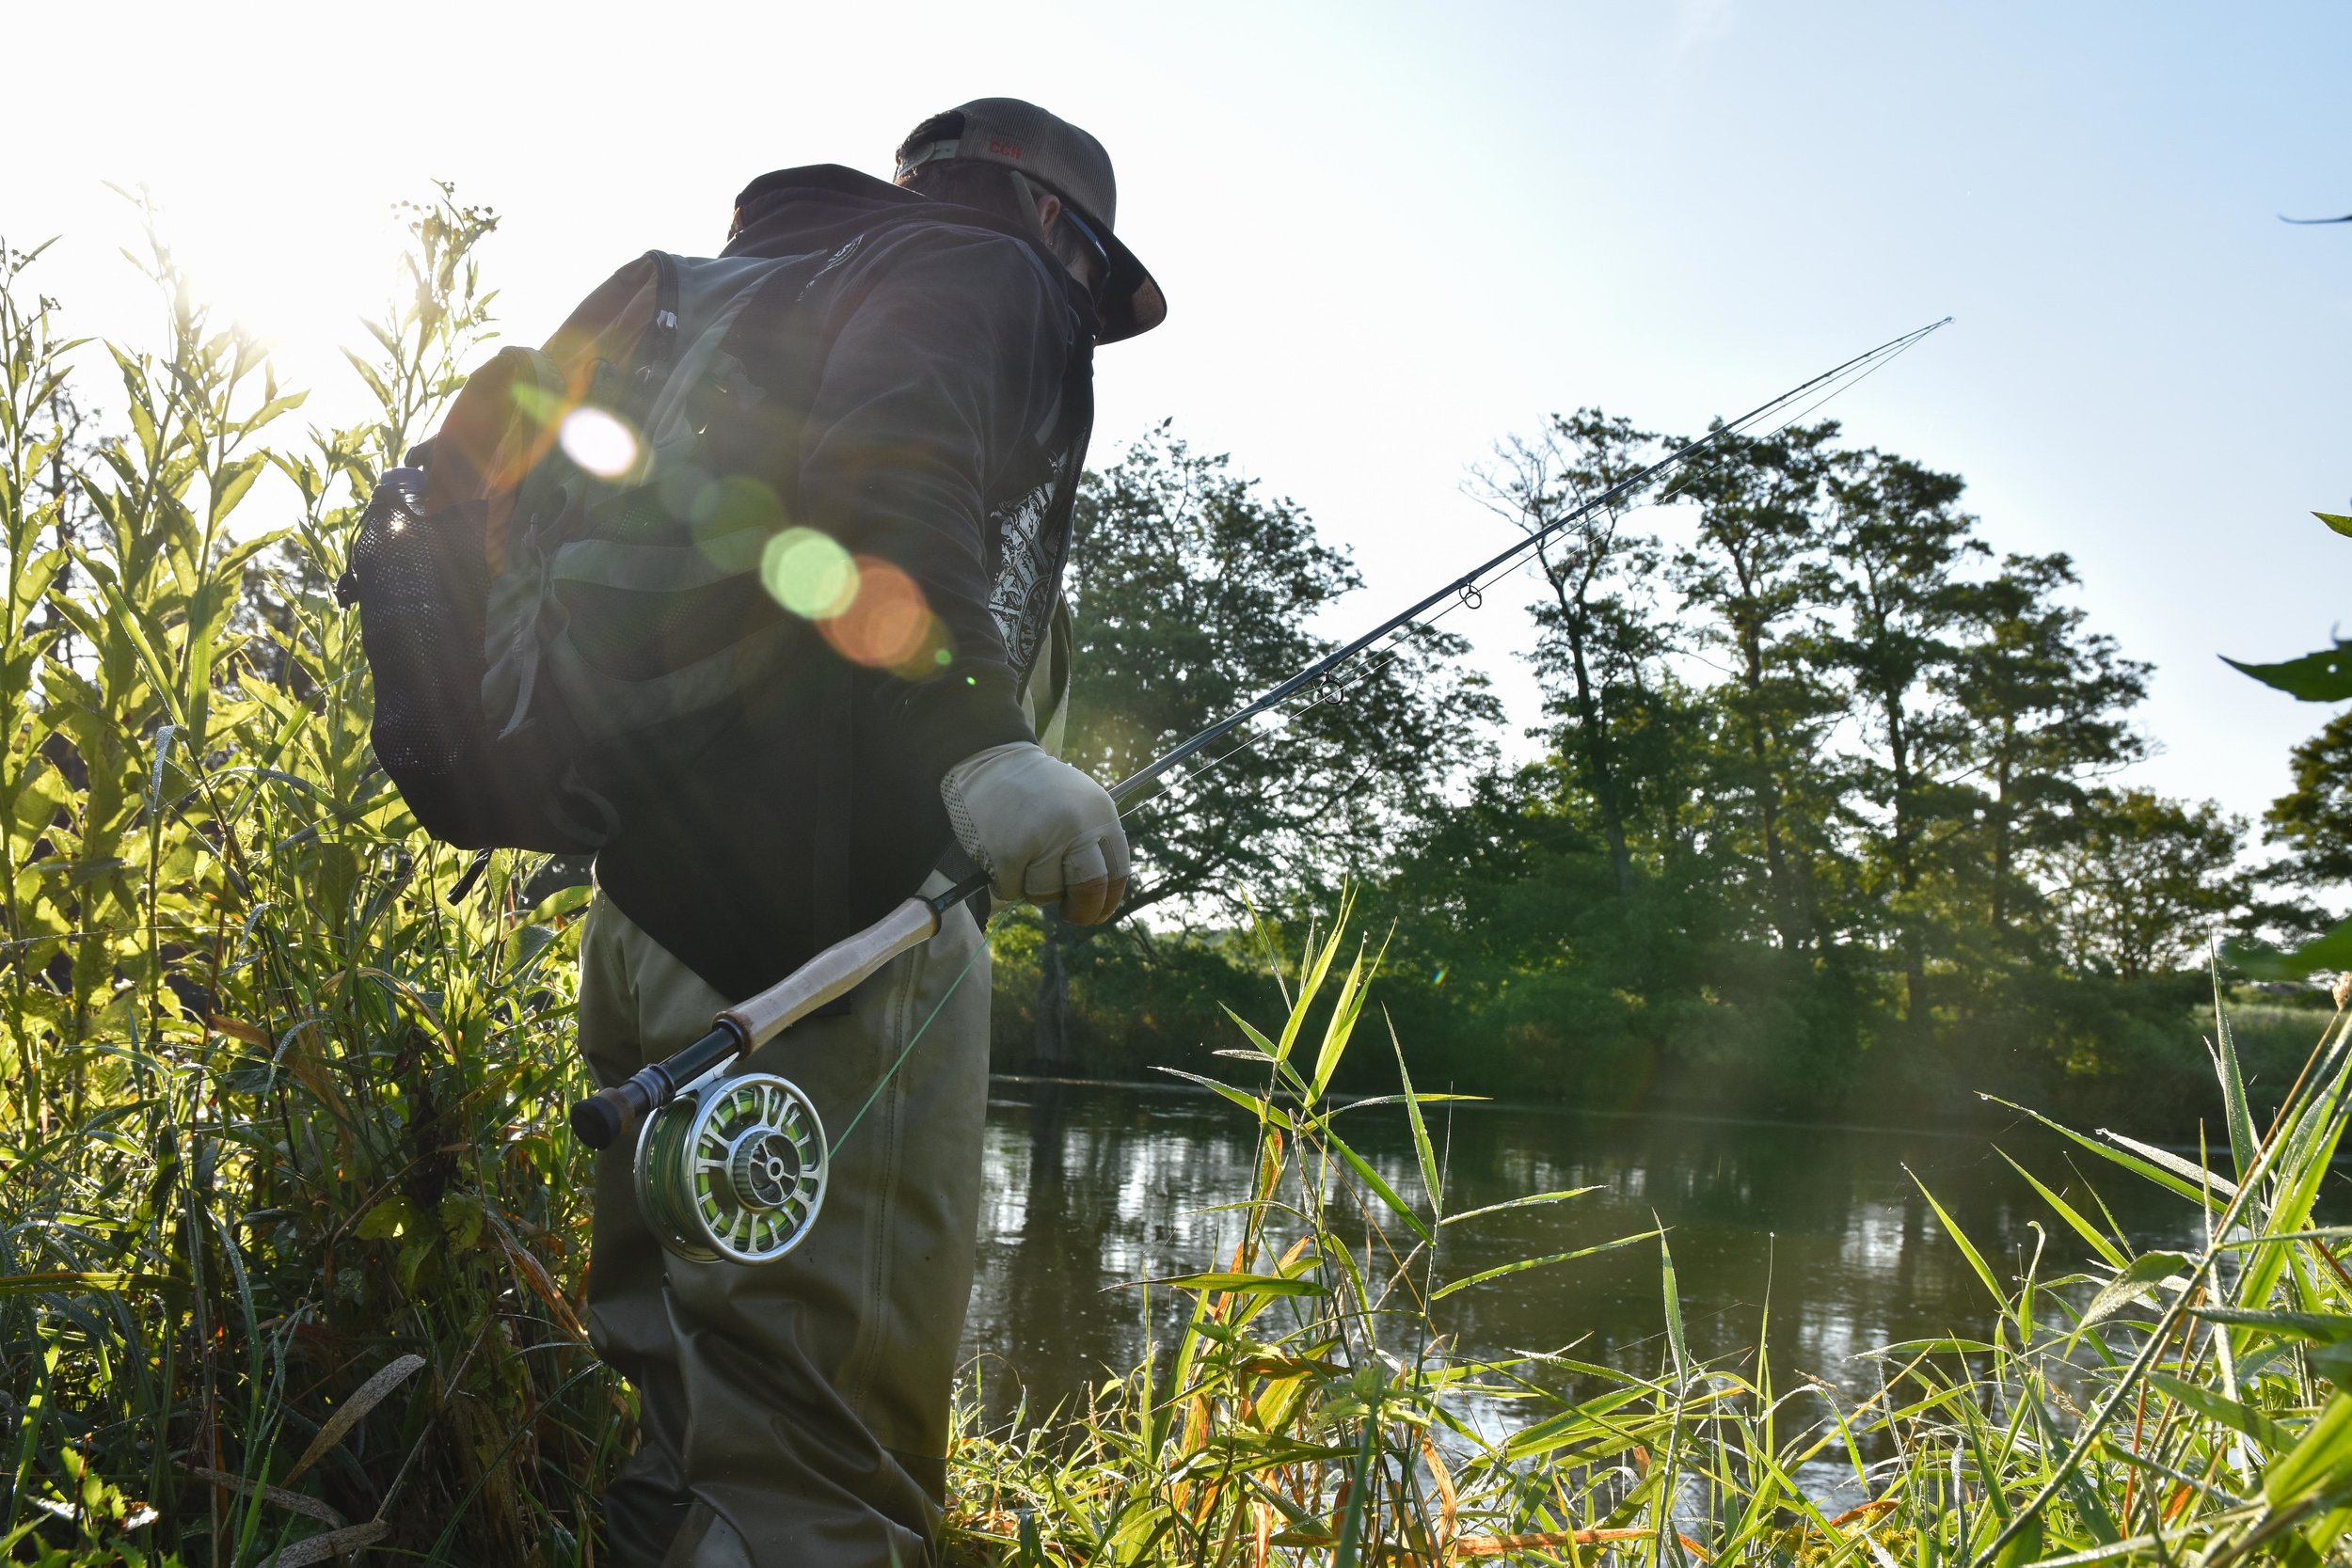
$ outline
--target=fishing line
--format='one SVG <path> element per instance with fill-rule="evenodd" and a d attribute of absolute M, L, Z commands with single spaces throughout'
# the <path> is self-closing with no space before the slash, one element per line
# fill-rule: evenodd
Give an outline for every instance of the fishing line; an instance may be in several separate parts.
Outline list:
<path fill-rule="evenodd" d="M 878 1079 L 832 1145 L 836 1156 L 891 1079 L 896 1075 L 928 1029 L 935 1022 L 981 956 L 989 952 L 993 933 L 1003 922 L 1008 911 L 999 911 L 981 927 L 974 949 L 918 1028 L 914 1031 L 895 1060 Z"/>
<path fill-rule="evenodd" d="M 1424 618 L 1412 612 L 1361 639 L 1356 646 L 1326 657 L 1309 700 L 1294 709 L 1280 706 L 1280 688 L 1125 781 L 1132 786 L 1172 772 L 1177 780 L 1199 780 L 1277 732 L 1291 729 L 1323 703 L 1345 700 L 1406 653 L 1411 630 L 1432 628 L 1458 609 L 1478 607 L 1486 591 L 1511 574 L 1535 565 L 1523 555 L 1619 495 L 1638 495 L 1642 483 L 1672 467 L 1672 478 L 1649 505 L 1661 507 L 1686 492 L 1697 480 L 1731 462 L 1737 453 L 1718 448 L 1700 458 L 1700 451 L 1771 419 L 1790 403 L 1820 387 L 1820 395 L 1753 440 L 1768 441 L 1874 373 L 1948 321 L 1949 317 L 1882 346 L 1692 440 L 1587 500 L 1579 490 L 1579 505 L 1565 515 L 1531 531 L 1498 558 L 1464 575 L 1415 608 L 1424 610 L 1451 593 L 1453 600 Z M 1276 721 L 1254 730 L 1201 766 L 1174 769 L 1182 752 L 1263 713 Z M 1343 681 L 1336 680 L 1343 665 L 1364 654 L 1385 652 L 1385 657 Z M 1121 820 L 1145 806 L 1168 799 L 1172 784 L 1120 810 Z M 1304 685 L 1295 677 L 1283 685 Z"/>
<path fill-rule="evenodd" d="M 1662 506 L 1682 495 L 1703 476 L 1732 462 L 1736 453 L 1719 450 L 1698 459 L 1696 450 L 1731 435 L 1745 435 L 1744 426 L 1766 418 L 1800 392 L 1778 399 L 1689 443 L 1588 501 L 1579 489 L 1579 507 L 1566 516 L 1529 531 L 1514 549 L 1536 546 L 1621 490 L 1629 490 L 1645 477 L 1684 456 L 1689 459 L 1649 506 Z M 1453 584 L 1455 599 L 1424 619 L 1416 618 L 1390 630 L 1397 644 L 1388 657 L 1344 685 L 1340 693 L 1343 697 L 1402 654 L 1406 633 L 1416 627 L 1432 627 L 1459 608 L 1478 609 L 1485 590 L 1514 572 L 1532 569 L 1537 562 L 1524 559 L 1476 570 Z M 1814 410 L 1859 384 L 1915 343 L 1922 332 L 1899 341 L 1859 359 L 1814 401 L 1753 440 L 1769 441 Z M 1295 712 L 1301 716 L 1330 696 L 1326 691 Z M 1262 731 L 1223 756 L 1229 756 L 1270 732 Z M 1195 778 L 1209 768 L 1188 769 Z"/>

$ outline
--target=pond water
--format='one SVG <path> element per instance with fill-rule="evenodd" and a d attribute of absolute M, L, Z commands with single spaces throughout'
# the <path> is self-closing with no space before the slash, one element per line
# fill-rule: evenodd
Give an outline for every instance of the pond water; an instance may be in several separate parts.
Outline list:
<path fill-rule="evenodd" d="M 1995 1151 L 1996 1143 L 2079 1209 L 2094 1212 L 2093 1189 L 2138 1245 L 2182 1245 L 2196 1232 L 2192 1207 L 2027 1123 L 1952 1133 L 1634 1117 L 1480 1105 L 1456 1107 L 1431 1126 L 1444 1151 L 1447 1210 L 1455 1212 L 1531 1194 L 1591 1185 L 1598 1190 L 1566 1203 L 1508 1211 L 1444 1231 L 1441 1278 L 1666 1226 L 1692 1354 L 1709 1359 L 1742 1354 L 1767 1337 L 1779 1382 L 1799 1371 L 1853 1389 L 1876 1386 L 1875 1365 L 1857 1354 L 1888 1343 L 1951 1334 L 1983 1337 L 1993 1304 L 1908 1172 L 1929 1187 L 2006 1284 L 2036 1246 L 2035 1220 L 2048 1232 L 2043 1277 L 2081 1264 L 2086 1250 Z M 964 1348 L 980 1361 L 988 1406 L 1003 1414 L 1022 1387 L 1040 1409 L 1136 1364 L 1144 1350 L 1143 1295 L 1125 1283 L 1226 1266 L 1239 1216 L 1217 1211 L 1248 1191 L 1256 1132 L 1246 1112 L 1191 1089 L 998 1080 L 990 1103 L 980 1260 Z M 1663 1355 L 1659 1256 L 1655 1241 L 1472 1287 L 1438 1305 L 1438 1323 L 1471 1354 L 1568 1348 L 1578 1359 L 1653 1372 Z M 1342 1122 L 1351 1141 L 1401 1193 L 1420 1194 L 1408 1127 L 1394 1108 L 1368 1107 Z M 1150 1299 L 1163 1335 L 1182 1304 L 1156 1291 Z"/>

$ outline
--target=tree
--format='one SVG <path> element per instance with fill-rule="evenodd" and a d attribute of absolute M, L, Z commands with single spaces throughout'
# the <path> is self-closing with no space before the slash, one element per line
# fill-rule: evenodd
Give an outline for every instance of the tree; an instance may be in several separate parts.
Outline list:
<path fill-rule="evenodd" d="M 1926 934 L 1922 893 L 1937 845 L 1928 834 L 1955 802 L 1945 775 L 1963 747 L 1966 733 L 1936 690 L 1951 671 L 1966 603 L 1960 568 L 1986 547 L 1972 536 L 1975 519 L 1956 507 L 1964 482 L 1903 458 L 1869 450 L 1838 454 L 1826 482 L 1834 515 L 1829 564 L 1818 572 L 1819 596 L 1828 610 L 1817 639 L 1822 657 L 1852 689 L 1864 734 L 1875 745 L 1856 757 L 1858 791 L 1878 832 L 1869 848 L 1878 863 L 1905 975 L 1905 1019 L 1925 1019 Z"/>
<path fill-rule="evenodd" d="M 2344 806 L 2335 783 L 2352 742 L 2344 735 L 2342 715 L 2318 736 L 2295 751 L 2296 784 L 2265 813 L 2266 841 L 2290 845 L 2296 851 L 2286 869 L 2296 879 L 2324 882 L 2338 879 L 2335 869 L 2352 858 L 2352 841 L 2344 837 Z M 2224 661 L 2265 684 L 2307 702 L 2344 702 L 2352 696 L 2352 643 L 2332 638 L 2330 646 L 2287 661 L 2259 665 L 2224 657 Z M 2304 942 L 2290 953 L 2233 952 L 2232 958 L 2250 973 L 2272 978 L 2300 978 L 2321 969 L 2352 974 L 2352 920 Z M 2298 938 L 2318 923 L 2318 911 L 2308 904 L 2279 906 L 2272 925 Z M 2352 538 L 2352 515 L 2315 512 L 2314 515 L 2334 532 Z"/>
<path fill-rule="evenodd" d="M 1818 784 L 1820 738 L 1843 704 L 1815 677 L 1793 625 L 1819 581 L 1813 565 L 1823 536 L 1818 508 L 1837 423 L 1825 420 L 1764 436 L 1719 436 L 1713 454 L 1679 482 L 1677 490 L 1698 502 L 1696 536 L 1673 561 L 1673 582 L 1689 606 L 1708 617 L 1698 641 L 1728 656 L 1728 680 L 1717 690 L 1730 731 L 1721 771 L 1723 796 L 1745 823 L 1763 870 L 1765 915 L 1785 948 L 1820 944 L 1824 936 L 1811 859 L 1824 850 L 1828 813 Z"/>
<path fill-rule="evenodd" d="M 1360 584 L 1347 555 L 1319 540 L 1311 518 L 1291 501 L 1265 498 L 1222 456 L 1197 454 L 1164 423 L 1081 485 L 1070 593 L 1076 635 L 1069 760 L 1105 781 L 1130 775 L 1174 743 L 1243 706 L 1335 645 L 1307 629 L 1313 619 Z M 1376 874 L 1404 823 L 1434 810 L 1446 784 L 1488 751 L 1499 712 L 1483 678 L 1450 663 L 1468 644 L 1449 635 L 1419 629 L 1354 659 L 1328 682 L 1235 733 L 1130 806 L 1127 829 L 1138 868 L 1119 927 L 1148 942 L 1138 917 L 1149 911 L 1182 924 L 1216 912 L 1238 916 L 1244 896 L 1278 904 L 1349 873 Z M 1040 1061 L 1064 1063 L 1068 961 L 1104 928 L 1073 927 L 1047 916 L 1038 1012 Z"/>
<path fill-rule="evenodd" d="M 1619 895 L 1631 894 L 1633 876 L 1618 735 L 1643 685 L 1643 671 L 1671 649 L 1667 629 L 1655 614 L 1647 585 L 1661 558 L 1656 539 L 1625 527 L 1639 496 L 1630 493 L 1567 522 L 1583 506 L 1636 475 L 1652 461 L 1658 438 L 1594 407 L 1553 417 L 1538 438 L 1511 437 L 1477 483 L 1487 502 L 1536 539 L 1535 556 L 1551 597 L 1534 612 L 1540 634 L 1535 662 L 1556 726 L 1552 738 L 1589 791 Z"/>
<path fill-rule="evenodd" d="M 2289 853 L 2283 868 L 2299 885 L 2317 888 L 2352 882 L 2352 709 L 2337 714 L 2317 735 L 2296 746 L 2292 752 L 2293 786 L 2270 804 L 2264 816 L 2265 843 L 2285 847 Z"/>
<path fill-rule="evenodd" d="M 2113 638 L 2085 630 L 2086 612 L 2058 601 L 2057 594 L 2080 583 L 2069 556 L 2010 555 L 1995 578 L 1959 591 L 1964 634 L 1951 670 L 1951 693 L 1972 729 L 1966 744 L 1985 851 L 1980 859 L 1985 917 L 1995 942 L 2009 942 L 2021 907 L 2039 902 L 2038 888 L 2024 869 L 2026 855 L 2057 845 L 2080 823 L 2087 779 L 2144 757 L 2146 746 L 2124 716 L 2144 698 L 2150 665 L 2122 657 Z"/>
<path fill-rule="evenodd" d="M 2209 801 L 2186 803 L 2136 789 L 2094 791 L 2086 800 L 2084 821 L 2067 844 L 2046 856 L 2067 960 L 2078 974 L 2106 974 L 2129 982 L 2172 970 L 2193 956 L 2217 927 L 2243 913 L 2251 898 L 2250 879 L 2236 864 L 2245 824 Z"/>

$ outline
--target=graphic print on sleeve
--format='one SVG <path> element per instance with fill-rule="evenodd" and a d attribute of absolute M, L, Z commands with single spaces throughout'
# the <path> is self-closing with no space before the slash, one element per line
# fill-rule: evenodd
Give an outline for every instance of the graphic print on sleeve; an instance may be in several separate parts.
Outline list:
<path fill-rule="evenodd" d="M 1042 642 L 1057 594 L 1060 574 L 1069 541 L 1070 511 L 1054 505 L 1073 456 L 1067 449 L 1054 458 L 1041 481 L 999 509 L 991 516 L 992 582 L 989 608 L 1006 648 L 1008 660 L 1020 679 L 1026 680 Z"/>

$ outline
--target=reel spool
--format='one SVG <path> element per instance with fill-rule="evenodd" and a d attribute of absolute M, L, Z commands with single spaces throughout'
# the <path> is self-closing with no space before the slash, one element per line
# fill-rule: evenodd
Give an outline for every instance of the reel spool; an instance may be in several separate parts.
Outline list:
<path fill-rule="evenodd" d="M 822 1206 L 830 1153 L 818 1110 L 797 1085 L 773 1074 L 752 1073 L 706 1084 L 677 1097 L 647 1118 L 639 1136 L 634 1182 L 641 1211 L 665 1249 L 690 1260 L 760 1263 L 781 1259 L 804 1238 Z"/>

